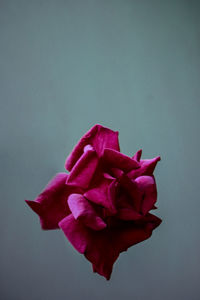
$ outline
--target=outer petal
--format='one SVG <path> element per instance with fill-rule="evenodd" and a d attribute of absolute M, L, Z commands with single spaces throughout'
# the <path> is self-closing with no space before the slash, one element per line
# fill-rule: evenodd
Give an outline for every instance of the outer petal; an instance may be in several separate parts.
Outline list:
<path fill-rule="evenodd" d="M 80 194 L 71 194 L 68 198 L 68 204 L 71 211 L 75 219 L 77 219 L 81 220 L 84 224 L 92 229 L 97 230 L 101 230 L 105 228 L 106 224 L 97 214 L 91 203 L 89 203 L 87 199 Z"/>
<path fill-rule="evenodd" d="M 109 129 L 98 124 L 97 124 L 91 128 L 80 140 L 76 146 L 74 148 L 69 156 L 67 157 L 65 165 L 66 169 L 70 171 L 83 153 L 83 150 L 86 145 L 92 145 L 96 151 L 99 157 L 100 156 L 101 156 L 105 147 L 110 148 L 119 151 L 118 133 L 117 131 L 113 131 Z"/>
<path fill-rule="evenodd" d="M 97 167 L 98 163 L 98 157 L 95 150 L 91 147 L 91 148 L 88 147 L 85 152 L 78 160 L 72 169 L 71 172 L 68 177 L 66 182 L 71 185 L 78 186 L 85 189 L 89 186 L 90 182 Z"/>
<path fill-rule="evenodd" d="M 74 219 L 73 215 L 69 215 L 60 222 L 59 225 L 68 239 L 72 244 L 76 250 L 85 255 L 85 256 L 93 265 L 93 270 L 101 275 L 105 277 L 109 280 L 112 272 L 112 268 L 114 263 L 119 256 L 120 252 L 125 251 L 131 246 L 144 240 L 150 237 L 152 233 L 152 230 L 160 224 L 160 220 L 156 217 L 152 218 L 146 218 L 143 222 L 143 224 L 139 224 L 135 225 L 135 222 L 124 222 L 120 221 L 117 227 L 111 228 L 106 228 L 100 231 L 94 231 L 86 227 L 79 221 Z"/>
<path fill-rule="evenodd" d="M 155 176 L 141 176 L 137 178 L 136 177 L 135 181 L 142 194 L 143 202 L 142 200 L 141 207 L 141 212 L 145 215 L 149 210 L 153 209 L 155 202 L 156 204 L 157 198 L 157 194 L 156 183 L 154 177 Z"/>
<path fill-rule="evenodd" d="M 128 178 L 134 179 L 140 176 L 145 175 L 153 175 L 154 170 L 158 161 L 160 161 L 160 156 L 158 156 L 152 159 L 140 160 L 139 165 L 140 166 L 139 168 L 135 170 L 131 170 L 127 175 L 130 177 Z"/>
<path fill-rule="evenodd" d="M 106 148 L 104 150 L 103 157 L 102 157 L 104 161 L 110 165 L 111 167 L 118 168 L 126 172 L 130 171 L 130 170 L 139 168 L 139 163 L 135 160 L 115 150 Z"/>
<path fill-rule="evenodd" d="M 48 184 L 43 191 L 34 201 L 26 200 L 26 202 L 33 210 L 35 212 L 39 215 L 42 229 L 55 229 L 59 228 L 58 222 L 70 213 L 67 202 L 67 197 L 71 189 L 66 186 L 65 182 L 67 177 L 67 173 L 58 173 Z"/>
<path fill-rule="evenodd" d="M 132 158 L 139 162 L 142 154 L 142 149 L 138 150 Z"/>

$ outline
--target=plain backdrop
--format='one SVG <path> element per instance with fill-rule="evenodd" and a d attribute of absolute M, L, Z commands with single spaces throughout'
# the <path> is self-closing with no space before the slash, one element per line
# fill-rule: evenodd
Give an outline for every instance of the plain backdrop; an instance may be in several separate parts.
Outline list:
<path fill-rule="evenodd" d="M 1 168 L 0 245 L 0 299 L 7 300 L 111 299 L 158 300 L 200 300 L 200 235 L 199 160 L 200 56 L 200 2 L 191 0 L 143 0 L 39 0 L 0 0 L 0 164 Z M 93 273 L 90 263 L 72 247 L 61 231 L 42 231 L 37 217 L 25 203 L 24 199 L 34 199 L 57 172 L 64 171 L 65 158 L 82 135 L 97 122 L 118 131 L 122 153 L 133 155 L 138 149 L 143 148 L 143 159 L 161 155 L 162 159 L 158 164 L 155 173 L 158 190 L 158 209 L 155 213 L 164 220 L 161 226 L 155 230 L 151 238 L 121 254 L 115 265 L 110 282 Z"/>

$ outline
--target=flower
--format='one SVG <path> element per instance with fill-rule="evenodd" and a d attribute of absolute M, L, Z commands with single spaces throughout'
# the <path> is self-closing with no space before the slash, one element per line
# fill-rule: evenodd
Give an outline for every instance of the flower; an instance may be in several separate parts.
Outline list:
<path fill-rule="evenodd" d="M 109 280 L 112 272 L 113 265 L 121 252 L 125 251 L 130 247 L 145 240 L 151 236 L 153 230 L 161 223 L 161 219 L 149 212 L 151 209 L 156 209 L 155 205 L 157 198 L 157 192 L 155 179 L 153 173 L 156 165 L 160 158 L 159 156 L 152 159 L 141 160 L 142 150 L 137 151 L 133 157 L 128 157 L 120 152 L 118 137 L 118 133 L 107 128 L 97 124 L 90 129 L 80 140 L 66 160 L 65 166 L 69 173 L 58 173 L 49 183 L 38 197 L 34 201 L 26 200 L 27 204 L 39 215 L 42 229 L 54 229 L 61 228 L 67 238 L 78 252 L 84 255 L 93 264 L 93 271 L 98 273 Z"/>

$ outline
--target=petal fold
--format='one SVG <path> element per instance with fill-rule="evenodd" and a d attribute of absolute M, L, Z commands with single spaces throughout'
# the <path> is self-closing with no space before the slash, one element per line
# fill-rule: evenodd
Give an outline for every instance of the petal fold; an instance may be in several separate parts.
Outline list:
<path fill-rule="evenodd" d="M 155 176 L 141 176 L 137 178 L 136 177 L 135 181 L 142 194 L 142 198 L 141 209 L 142 214 L 146 215 L 148 211 L 154 208 L 154 204 L 156 203 L 157 199 L 157 192 L 156 183 L 154 177 Z"/>
<path fill-rule="evenodd" d="M 68 199 L 68 204 L 71 211 L 73 215 L 76 220 L 78 219 L 84 223 L 87 226 L 94 230 L 101 230 L 105 228 L 106 227 L 106 223 L 102 220 L 100 216 L 98 216 L 95 210 L 92 205 L 85 197 L 80 194 L 71 194 Z"/>
<path fill-rule="evenodd" d="M 116 210 L 114 201 L 114 197 L 111 196 L 110 189 L 110 185 L 114 181 L 108 178 L 102 177 L 100 178 L 99 179 L 97 185 L 94 186 L 84 193 L 84 196 L 92 202 L 96 204 L 100 205 L 109 210 L 110 213 L 112 214 L 116 213 Z"/>
<path fill-rule="evenodd" d="M 139 168 L 139 163 L 135 160 L 115 150 L 106 148 L 105 147 L 102 159 L 112 167 L 117 168 L 126 172 L 129 172 L 130 170 Z"/>
<path fill-rule="evenodd" d="M 126 174 L 130 177 L 128 178 L 134 179 L 140 176 L 145 175 L 149 175 L 149 176 L 153 175 L 154 170 L 156 166 L 157 162 L 161 160 L 160 156 L 158 156 L 152 159 L 140 160 L 139 164 L 139 168 L 135 170 L 132 170 Z"/>
<path fill-rule="evenodd" d="M 72 171 L 71 170 L 77 161 L 83 153 L 83 151 L 84 147 L 88 144 L 92 145 L 99 157 L 102 155 L 104 149 L 107 148 L 115 149 L 115 150 L 119 151 L 118 132 L 116 131 L 111 130 L 98 124 L 97 124 L 91 128 L 79 141 L 72 151 L 70 155 L 66 158 L 65 166 L 68 171 Z"/>
<path fill-rule="evenodd" d="M 67 184 L 80 187 L 84 189 L 88 188 L 88 187 L 96 169 L 98 164 L 98 157 L 95 150 L 91 148 L 88 147 L 82 156 L 81 156 L 72 169 L 68 177 L 66 182 Z"/>

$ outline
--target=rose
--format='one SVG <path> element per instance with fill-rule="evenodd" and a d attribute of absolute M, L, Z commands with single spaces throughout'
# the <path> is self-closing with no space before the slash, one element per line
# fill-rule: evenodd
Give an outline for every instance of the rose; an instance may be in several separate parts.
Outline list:
<path fill-rule="evenodd" d="M 141 160 L 142 149 L 140 150 L 131 158 L 119 152 L 118 133 L 111 130 L 100 125 L 95 125 L 84 135 L 67 158 L 65 166 L 70 173 L 58 173 L 49 183 L 41 194 L 33 201 L 26 200 L 29 206 L 39 215 L 42 229 L 52 229 L 61 228 L 68 239 L 77 251 L 83 254 L 92 263 L 94 272 L 97 272 L 109 279 L 111 274 L 113 265 L 121 252 L 126 250 L 133 245 L 142 241 L 150 237 L 154 229 L 161 223 L 162 220 L 148 212 L 156 208 L 155 203 L 157 199 L 157 193 L 155 180 L 153 173 L 155 167 L 160 157 L 147 160 Z"/>

